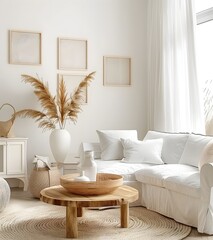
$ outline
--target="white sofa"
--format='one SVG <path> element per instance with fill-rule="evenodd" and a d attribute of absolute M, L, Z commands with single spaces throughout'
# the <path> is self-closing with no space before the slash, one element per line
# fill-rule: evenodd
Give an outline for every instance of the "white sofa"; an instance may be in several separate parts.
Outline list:
<path fill-rule="evenodd" d="M 103 172 L 121 174 L 124 178 L 124 184 L 131 186 L 138 189 L 140 197 L 134 205 L 143 206 L 151 210 L 158 212 L 179 222 L 195 227 L 202 233 L 213 234 L 213 162 L 213 137 L 186 133 L 166 133 L 153 131 L 149 131 L 146 135 L 143 141 L 138 141 L 136 130 L 129 130 L 123 131 L 119 130 L 111 131 L 103 130 L 105 131 L 97 131 L 99 139 L 99 143 L 82 143 L 82 153 L 86 150 L 94 150 L 98 168 L 98 172 Z"/>

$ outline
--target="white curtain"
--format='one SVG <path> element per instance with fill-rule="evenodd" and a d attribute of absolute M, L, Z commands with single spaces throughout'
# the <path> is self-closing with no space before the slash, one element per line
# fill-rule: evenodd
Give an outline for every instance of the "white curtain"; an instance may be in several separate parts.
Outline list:
<path fill-rule="evenodd" d="M 164 131 L 178 132 L 182 131 L 204 133 L 204 122 L 200 90 L 197 79 L 195 53 L 194 28 L 195 30 L 195 15 L 193 12 L 193 0 L 148 0 L 148 8 L 147 17 L 148 23 L 147 27 L 148 33 L 147 39 L 148 63 L 148 119 L 149 129 Z"/>

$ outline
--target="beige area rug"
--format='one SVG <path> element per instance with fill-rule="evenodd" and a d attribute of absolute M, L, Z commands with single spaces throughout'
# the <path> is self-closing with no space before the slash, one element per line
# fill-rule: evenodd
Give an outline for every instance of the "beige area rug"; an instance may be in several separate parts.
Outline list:
<path fill-rule="evenodd" d="M 120 213 L 119 209 L 95 210 L 86 210 L 83 217 L 78 218 L 79 239 L 110 240 L 120 239 L 125 240 L 131 239 L 156 240 L 156 239 L 163 240 L 177 240 L 182 239 L 190 233 L 191 229 L 190 227 L 180 224 L 168 218 L 161 216 L 161 215 L 141 207 L 132 207 L 130 210 L 130 224 L 129 228 L 120 228 Z M 0 240 L 34 240 L 65 239 L 65 207 L 56 206 L 45 204 L 40 206 L 35 206 L 12 213 L 1 213 L 0 218 Z"/>

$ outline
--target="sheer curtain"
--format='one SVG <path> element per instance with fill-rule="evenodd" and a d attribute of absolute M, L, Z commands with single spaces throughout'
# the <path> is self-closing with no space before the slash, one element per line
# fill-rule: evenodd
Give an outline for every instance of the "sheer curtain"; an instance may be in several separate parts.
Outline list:
<path fill-rule="evenodd" d="M 200 96 L 201 96 L 197 79 L 195 56 L 194 31 L 195 23 L 195 16 L 193 13 L 193 4 L 192 0 L 148 0 L 148 49 L 147 47 L 148 55 L 148 119 L 149 129 L 164 131 L 178 132 L 181 131 L 204 133 L 204 125 L 202 105 Z"/>

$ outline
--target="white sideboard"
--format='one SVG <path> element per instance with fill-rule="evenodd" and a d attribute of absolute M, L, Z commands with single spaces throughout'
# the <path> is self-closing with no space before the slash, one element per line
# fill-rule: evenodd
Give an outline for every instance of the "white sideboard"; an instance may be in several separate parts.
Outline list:
<path fill-rule="evenodd" d="M 24 184 L 24 191 L 28 190 L 27 189 L 28 182 L 27 173 L 27 160 L 26 156 L 27 150 L 27 138 L 0 138 L 0 177 L 7 178 L 13 178 L 20 179 Z"/>

